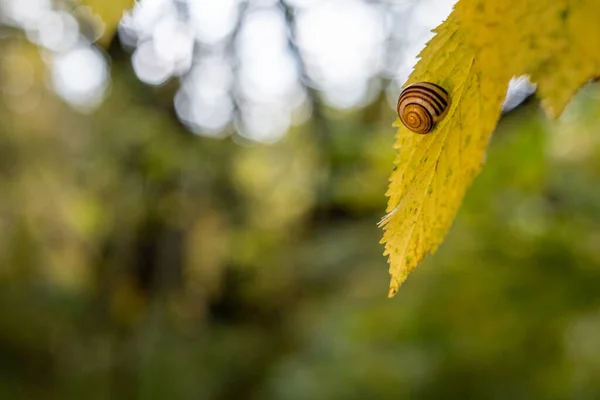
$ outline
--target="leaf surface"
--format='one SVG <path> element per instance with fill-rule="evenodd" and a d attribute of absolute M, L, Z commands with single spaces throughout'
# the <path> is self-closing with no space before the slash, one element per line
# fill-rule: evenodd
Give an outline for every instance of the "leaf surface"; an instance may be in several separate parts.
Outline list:
<path fill-rule="evenodd" d="M 420 60 L 405 85 L 421 81 L 436 83 L 448 91 L 451 101 L 448 115 L 427 135 L 415 134 L 396 121 L 399 128 L 395 147 L 399 150 L 389 185 L 387 215 L 382 219 L 384 252 L 388 257 L 391 278 L 389 296 L 393 296 L 426 254 L 434 252 L 442 241 L 453 221 L 467 189 L 482 167 L 489 138 L 498 122 L 510 78 L 527 74 L 538 84 L 538 94 L 550 116 L 558 117 L 573 94 L 591 78 L 600 74 L 600 2 L 596 0 L 460 0 L 449 17 L 435 31 L 436 35 L 420 54 Z"/>

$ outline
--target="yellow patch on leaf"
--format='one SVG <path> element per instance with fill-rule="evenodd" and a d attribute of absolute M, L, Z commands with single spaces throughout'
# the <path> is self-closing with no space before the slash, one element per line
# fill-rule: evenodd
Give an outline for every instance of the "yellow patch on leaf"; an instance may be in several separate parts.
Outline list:
<path fill-rule="evenodd" d="M 133 7 L 135 0 L 81 0 L 81 4 L 88 6 L 92 9 L 92 11 L 100 17 L 104 26 L 100 27 L 102 34 L 98 41 L 101 46 L 107 47 L 115 34 L 119 23 L 125 11 Z"/>
<path fill-rule="evenodd" d="M 442 241 L 453 221 L 467 189 L 481 169 L 489 138 L 497 123 L 510 78 L 527 74 L 538 84 L 538 93 L 551 116 L 558 116 L 574 93 L 591 78 L 600 75 L 600 2 L 596 0 L 460 0 L 447 20 L 435 29 L 436 35 L 421 53 L 420 60 L 405 85 L 421 81 L 428 81 L 444 87 L 450 95 L 451 103 L 447 116 L 428 135 L 418 135 L 399 124 L 396 145 L 399 151 L 389 185 L 387 214 L 381 222 L 384 232 L 382 241 L 390 266 L 391 279 L 389 297 L 393 296 L 426 254 L 434 252 Z"/>

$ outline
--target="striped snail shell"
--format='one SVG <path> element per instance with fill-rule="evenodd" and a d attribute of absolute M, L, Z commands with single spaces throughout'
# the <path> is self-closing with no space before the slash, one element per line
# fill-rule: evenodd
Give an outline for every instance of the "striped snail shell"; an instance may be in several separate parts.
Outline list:
<path fill-rule="evenodd" d="M 398 100 L 397 107 L 398 116 L 404 125 L 413 132 L 420 134 L 427 134 L 433 129 L 434 125 L 442 119 L 446 114 L 448 110 L 450 102 L 448 92 L 439 86 L 428 82 L 419 82 L 407 86 L 401 93 Z"/>

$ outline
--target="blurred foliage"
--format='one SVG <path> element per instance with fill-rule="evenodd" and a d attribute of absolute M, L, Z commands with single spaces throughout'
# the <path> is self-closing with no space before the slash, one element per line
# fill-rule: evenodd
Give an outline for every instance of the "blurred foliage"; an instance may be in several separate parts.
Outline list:
<path fill-rule="evenodd" d="M 108 46 L 110 42 L 117 30 L 120 21 L 125 11 L 129 10 L 134 4 L 136 0 L 81 0 L 81 4 L 82 4 L 91 8 L 93 14 L 97 16 L 97 21 L 98 29 L 101 33 L 98 42 L 101 46 Z M 89 20 L 94 21 L 94 18 L 88 18 Z"/>
<path fill-rule="evenodd" d="M 342 113 L 324 108 L 304 125 L 293 129 L 282 141 L 269 147 L 246 143 L 240 138 L 217 140 L 198 137 L 184 130 L 170 108 L 170 87 L 150 88 L 138 82 L 125 55 L 112 47 L 112 94 L 95 114 L 79 114 L 65 105 L 46 87 L 46 71 L 37 49 L 15 34 L 0 41 L 0 299 L 0 398 L 5 399 L 317 399 L 482 398 L 591 399 L 600 396 L 600 232 L 600 86 L 594 85 L 581 92 L 559 123 L 548 123 L 532 101 L 505 116 L 495 134 L 485 169 L 473 186 L 444 246 L 412 277 L 392 301 L 383 296 L 388 277 L 376 224 L 384 208 L 388 171 L 394 156 L 390 123 L 394 113 L 381 98 L 363 111 Z"/>

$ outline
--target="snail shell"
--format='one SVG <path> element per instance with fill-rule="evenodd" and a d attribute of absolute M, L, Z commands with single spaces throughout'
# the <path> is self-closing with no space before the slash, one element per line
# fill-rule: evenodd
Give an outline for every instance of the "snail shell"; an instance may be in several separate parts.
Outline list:
<path fill-rule="evenodd" d="M 436 123 L 440 121 L 446 114 L 448 110 L 450 101 L 449 96 L 447 91 L 439 86 L 428 82 L 419 82 L 408 86 L 402 91 L 398 99 L 397 108 L 398 115 L 403 124 L 412 131 L 419 134 L 427 134 L 432 130 Z"/>

